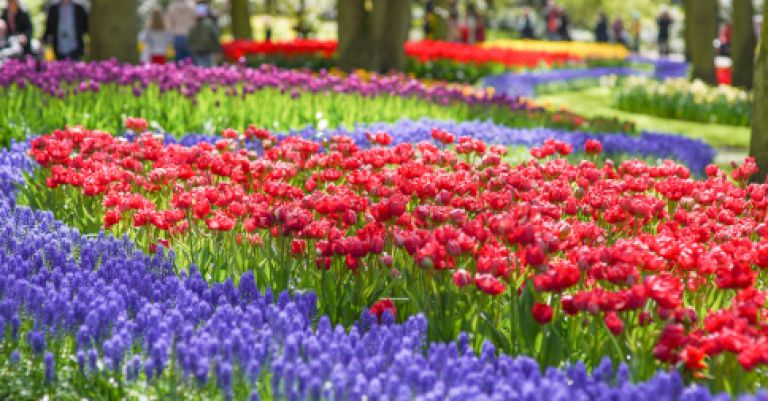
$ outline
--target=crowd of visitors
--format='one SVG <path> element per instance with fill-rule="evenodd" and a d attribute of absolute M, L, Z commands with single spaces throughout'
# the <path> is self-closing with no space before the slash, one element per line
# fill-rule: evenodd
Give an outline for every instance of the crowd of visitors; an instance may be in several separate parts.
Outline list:
<path fill-rule="evenodd" d="M 59 0 L 46 7 L 46 20 L 41 43 L 51 46 L 53 53 L 57 59 L 72 59 L 76 60 L 82 58 L 85 52 L 84 37 L 88 31 L 88 15 L 86 9 L 82 5 L 71 0 Z M 7 0 L 7 5 L 0 16 L 0 60 L 8 58 L 33 55 L 34 27 L 29 13 L 20 0 Z"/>
<path fill-rule="evenodd" d="M 152 10 L 138 39 L 142 45 L 141 62 L 163 64 L 172 56 L 175 61 L 190 60 L 197 65 L 206 66 L 216 63 L 216 54 L 220 51 L 218 19 L 207 0 L 171 0 L 166 8 Z M 88 13 L 86 8 L 75 0 L 54 0 L 45 9 L 47 16 L 41 42 L 50 47 L 56 59 L 81 59 L 85 54 L 84 36 L 88 34 Z M 447 10 L 437 10 L 434 0 L 427 0 L 425 8 L 423 25 L 424 37 L 428 39 L 471 44 L 483 42 L 486 37 L 486 19 L 474 3 L 470 2 L 460 10 L 458 0 L 451 1 Z M 21 0 L 7 0 L 7 7 L 3 9 L 0 19 L 0 60 L 11 57 L 21 57 L 35 53 L 32 45 L 34 36 L 33 23 Z M 540 36 L 548 40 L 559 41 L 572 41 L 567 10 L 554 0 L 548 0 L 541 16 L 543 27 L 538 31 L 536 24 L 537 19 L 530 7 L 523 8 L 517 27 L 519 36 L 524 39 L 536 39 Z M 595 42 L 617 43 L 636 51 L 640 48 L 642 26 L 639 14 L 635 12 L 627 25 L 619 16 L 611 21 L 604 12 L 598 11 L 594 31 Z M 658 49 L 662 57 L 669 54 L 670 31 L 674 21 L 667 10 L 663 10 L 656 19 Z M 726 55 L 730 52 L 730 25 L 724 25 L 719 37 L 720 53 Z"/>
<path fill-rule="evenodd" d="M 616 17 L 611 21 L 605 12 L 598 11 L 593 33 L 595 41 L 601 43 L 616 43 L 627 47 L 633 51 L 640 51 L 642 24 L 639 12 L 633 12 L 628 24 L 620 17 Z M 549 0 L 542 13 L 543 27 L 543 38 L 552 41 L 572 41 L 569 24 L 569 16 L 567 11 L 564 7 L 557 4 L 555 0 Z M 660 55 L 669 55 L 670 28 L 673 24 L 673 20 L 668 11 L 664 9 L 657 18 L 657 39 Z M 518 23 L 518 34 L 521 39 L 537 39 L 536 19 L 532 10 L 526 7 L 522 11 Z"/>
<path fill-rule="evenodd" d="M 166 10 L 158 9 L 153 10 L 145 28 L 140 34 L 140 41 L 143 45 L 142 61 L 146 63 L 164 64 L 172 48 L 175 62 L 190 59 L 195 65 L 204 66 L 211 66 L 215 64 L 216 55 L 220 49 L 218 19 L 207 1 L 177 0 L 172 0 Z"/>
<path fill-rule="evenodd" d="M 442 40 L 450 42 L 459 42 L 469 44 L 480 43 L 484 41 L 486 36 L 485 31 L 486 24 L 484 17 L 474 3 L 466 4 L 464 16 L 465 17 L 461 18 L 458 2 L 453 0 L 448 8 L 448 17 L 444 27 L 441 26 L 440 20 L 433 0 L 428 0 L 425 6 L 423 26 L 424 39 L 433 40 Z"/>
<path fill-rule="evenodd" d="M 164 64 L 171 55 L 178 61 L 189 59 L 194 63 L 203 66 L 213 65 L 220 48 L 218 21 L 207 0 L 172 0 L 166 10 L 158 9 L 151 11 L 144 28 L 139 35 L 139 40 L 142 45 L 141 62 Z M 85 37 L 89 31 L 89 23 L 88 12 L 85 6 L 75 0 L 55 0 L 45 7 L 46 20 L 40 43 L 49 46 L 56 60 L 79 60 L 85 56 Z M 7 5 L 0 15 L 0 63 L 5 59 L 32 56 L 41 57 L 43 52 L 40 48 L 34 49 L 33 42 L 35 33 L 32 20 L 28 11 L 20 0 L 7 0 Z"/>

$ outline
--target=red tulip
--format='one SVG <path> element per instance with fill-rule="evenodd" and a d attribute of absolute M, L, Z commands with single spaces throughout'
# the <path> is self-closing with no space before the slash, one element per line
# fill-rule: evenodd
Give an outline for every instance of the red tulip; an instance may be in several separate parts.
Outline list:
<path fill-rule="evenodd" d="M 547 304 L 535 303 L 532 307 L 532 313 L 533 317 L 538 323 L 543 325 L 548 323 L 552 320 L 553 314 L 553 310 L 551 306 Z"/>

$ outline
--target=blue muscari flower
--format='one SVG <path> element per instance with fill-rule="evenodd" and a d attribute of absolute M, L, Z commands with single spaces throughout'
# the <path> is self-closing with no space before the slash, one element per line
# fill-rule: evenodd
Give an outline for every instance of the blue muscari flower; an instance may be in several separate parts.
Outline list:
<path fill-rule="evenodd" d="M 382 314 L 381 320 L 381 324 L 387 326 L 391 325 L 395 323 L 395 317 L 390 310 L 385 310 Z"/>
<path fill-rule="evenodd" d="M 556 82 L 564 82 L 589 79 L 596 80 L 600 78 L 613 75 L 617 76 L 638 75 L 647 75 L 642 71 L 637 70 L 627 67 L 595 67 L 591 68 L 567 69 L 559 69 L 539 71 L 535 71 L 523 73 L 514 72 L 490 76 L 483 78 L 482 83 L 485 86 L 494 88 L 497 93 L 504 94 L 511 97 L 519 96 L 528 97 L 534 97 L 536 94 L 536 89 L 539 85 L 548 84 Z"/>
<path fill-rule="evenodd" d="M 613 366 L 612 362 L 609 357 L 604 357 L 601 361 L 599 365 L 594 369 L 592 377 L 597 381 L 608 381 L 612 380 L 613 376 Z"/>
<path fill-rule="evenodd" d="M 19 363 L 20 359 L 20 354 L 18 350 L 13 350 L 11 353 L 10 358 L 10 362 L 11 366 L 14 366 Z"/>
<path fill-rule="evenodd" d="M 45 383 L 52 383 L 55 377 L 55 360 L 53 354 L 47 351 L 44 356 L 45 376 Z"/>
<path fill-rule="evenodd" d="M 42 330 L 33 330 L 28 333 L 28 339 L 29 345 L 33 352 L 38 355 L 42 354 L 46 347 L 45 334 Z"/>

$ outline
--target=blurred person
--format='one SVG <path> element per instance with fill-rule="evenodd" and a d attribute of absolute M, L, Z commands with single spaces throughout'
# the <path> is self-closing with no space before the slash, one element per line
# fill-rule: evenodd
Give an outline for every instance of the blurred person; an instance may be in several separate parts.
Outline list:
<path fill-rule="evenodd" d="M 214 26 L 218 32 L 220 32 L 219 25 L 219 16 L 213 8 L 211 0 L 197 0 L 196 5 L 206 5 L 208 10 L 207 16 L 212 20 Z"/>
<path fill-rule="evenodd" d="M 547 40 L 558 40 L 559 36 L 558 30 L 559 32 L 560 17 L 559 13 L 558 8 L 554 0 L 549 0 L 543 14 L 546 20 L 546 36 Z"/>
<path fill-rule="evenodd" d="M 435 40 L 435 32 L 438 18 L 435 12 L 435 6 L 432 0 L 429 0 L 425 5 L 423 28 L 424 39 L 431 40 Z"/>
<path fill-rule="evenodd" d="M 670 29 L 673 21 L 667 9 L 663 9 L 661 13 L 656 20 L 658 28 L 657 41 L 660 55 L 665 56 L 669 55 L 670 51 L 669 45 L 670 33 Z"/>
<path fill-rule="evenodd" d="M 208 5 L 200 3 L 194 8 L 197 16 L 195 25 L 191 29 L 189 35 L 189 46 L 194 64 L 203 67 L 213 67 L 215 54 L 219 51 L 220 47 L 218 29 L 214 24 L 213 20 L 210 16 L 210 11 Z"/>
<path fill-rule="evenodd" d="M 7 6 L 2 12 L 1 18 L 4 22 L 7 31 L 6 35 L 10 40 L 11 36 L 22 48 L 24 54 L 31 54 L 31 41 L 33 33 L 33 26 L 29 14 L 22 5 L 20 0 L 7 0 Z"/>
<path fill-rule="evenodd" d="M 465 42 L 469 44 L 482 43 L 485 39 L 485 31 L 483 18 L 473 3 L 470 3 L 466 9 L 466 38 Z"/>
<path fill-rule="evenodd" d="M 640 48 L 641 34 L 642 26 L 639 12 L 635 10 L 632 13 L 632 20 L 630 24 L 629 31 L 631 39 L 630 49 L 634 52 L 639 52 Z"/>
<path fill-rule="evenodd" d="M 594 33 L 596 42 L 605 43 L 609 41 L 608 26 L 608 18 L 604 12 L 600 12 L 598 16 L 598 21 L 595 27 Z"/>
<path fill-rule="evenodd" d="M 564 7 L 558 7 L 559 16 L 559 20 L 558 35 L 560 40 L 567 41 L 571 41 L 571 37 L 569 29 L 569 18 L 567 12 Z"/>
<path fill-rule="evenodd" d="M 459 17 L 458 10 L 454 7 L 452 7 L 449 13 L 449 17 L 447 21 L 446 30 L 446 41 L 451 42 L 461 42 L 461 28 L 459 22 Z"/>
<path fill-rule="evenodd" d="M 626 40 L 623 20 L 620 17 L 616 17 L 612 26 L 613 37 L 615 43 L 620 44 L 626 46 Z"/>
<path fill-rule="evenodd" d="M 718 54 L 722 56 L 730 56 L 731 52 L 731 44 L 732 30 L 732 26 L 730 22 L 726 22 L 721 25 L 718 39 L 719 43 Z"/>
<path fill-rule="evenodd" d="M 196 22 L 197 18 L 195 11 L 193 2 L 190 0 L 173 0 L 168 7 L 165 15 L 167 31 L 173 36 L 173 46 L 175 54 L 175 61 L 181 61 L 191 57 L 188 40 L 189 32 Z"/>
<path fill-rule="evenodd" d="M 154 9 L 151 14 L 146 27 L 139 35 L 139 41 L 144 44 L 141 59 L 142 63 L 161 64 L 165 64 L 168 48 L 173 44 L 173 38 L 165 27 L 164 17 L 161 9 Z"/>
<path fill-rule="evenodd" d="M 5 20 L 0 19 L 0 65 L 8 59 L 20 57 L 25 53 L 17 38 L 8 35 L 8 29 Z"/>
<path fill-rule="evenodd" d="M 530 14 L 530 9 L 526 7 L 523 9 L 519 25 L 520 39 L 535 39 L 535 26 L 532 18 Z"/>
<path fill-rule="evenodd" d="M 83 39 L 88 30 L 88 16 L 86 10 L 82 5 L 75 3 L 71 0 L 60 0 L 60 2 L 49 7 L 47 16 L 45 32 L 43 36 L 44 42 L 52 44 L 55 56 L 57 60 L 69 59 L 78 60 L 83 57 L 85 48 Z"/>

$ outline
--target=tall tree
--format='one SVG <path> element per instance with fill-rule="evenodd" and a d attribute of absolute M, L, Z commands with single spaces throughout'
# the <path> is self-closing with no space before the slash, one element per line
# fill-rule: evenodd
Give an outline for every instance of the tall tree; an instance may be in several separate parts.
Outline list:
<path fill-rule="evenodd" d="M 755 66 L 752 111 L 752 128 L 750 146 L 750 155 L 755 157 L 760 172 L 751 178 L 764 183 L 768 172 L 768 22 L 762 25 Z M 768 21 L 768 7 L 764 7 L 763 21 Z"/>
<path fill-rule="evenodd" d="M 230 12 L 232 32 L 233 37 L 237 39 L 252 39 L 253 35 L 250 18 L 248 0 L 230 0 Z"/>
<path fill-rule="evenodd" d="M 733 32 L 731 49 L 733 61 L 733 85 L 748 89 L 752 88 L 753 80 L 754 64 L 756 40 L 753 23 L 753 9 L 752 0 L 733 0 L 732 19 Z"/>
<path fill-rule="evenodd" d="M 101 60 L 115 58 L 121 62 L 138 63 L 138 34 L 139 30 L 138 7 L 138 0 L 91 0 L 90 29 L 89 35 L 90 41 L 90 59 Z"/>
<path fill-rule="evenodd" d="M 716 83 L 715 76 L 715 68 L 714 64 L 715 52 L 713 41 L 716 35 L 717 25 L 716 16 L 717 4 L 717 0 L 687 0 L 684 2 L 685 14 L 685 23 L 688 30 L 686 37 L 686 48 L 690 53 L 693 70 L 692 74 L 694 79 L 700 79 L 705 82 L 712 84 Z"/>
<path fill-rule="evenodd" d="M 683 0 L 682 5 L 683 5 L 684 15 L 685 19 L 683 28 L 684 50 L 684 56 L 686 61 L 690 62 L 692 57 L 691 56 L 691 44 L 692 46 L 691 34 L 695 31 L 692 28 L 693 22 L 690 16 L 692 11 L 692 4 L 694 0 Z"/>
<path fill-rule="evenodd" d="M 338 13 L 339 65 L 345 69 L 363 68 L 373 71 L 387 71 L 393 69 L 403 69 L 406 60 L 403 47 L 409 33 L 411 13 L 411 0 L 338 0 Z"/>

